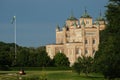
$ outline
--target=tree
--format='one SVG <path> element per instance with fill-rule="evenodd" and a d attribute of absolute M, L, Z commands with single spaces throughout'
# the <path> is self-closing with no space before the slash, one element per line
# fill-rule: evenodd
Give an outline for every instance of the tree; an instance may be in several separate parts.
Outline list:
<path fill-rule="evenodd" d="M 40 53 L 38 53 L 36 59 L 37 57 L 37 61 L 36 61 L 38 66 L 44 67 L 49 66 L 49 65 L 51 61 L 50 57 L 47 55 L 46 51 L 40 51 Z"/>
<path fill-rule="evenodd" d="M 61 53 L 57 53 L 54 57 L 54 60 L 53 58 L 55 65 L 55 66 L 60 67 L 69 67 L 70 62 L 69 61 L 65 54 Z"/>
<path fill-rule="evenodd" d="M 88 72 L 89 74 L 92 70 L 93 60 L 94 59 L 90 57 L 86 57 L 82 56 L 84 57 L 79 57 L 77 61 L 78 62 L 75 62 L 74 66 L 73 64 L 73 68 L 79 75 L 81 72 L 85 73 L 86 76 L 88 76 Z"/>
<path fill-rule="evenodd" d="M 119 13 L 120 15 L 120 0 L 109 0 L 109 4 L 105 7 L 107 7 L 106 16 L 106 18 L 108 23 L 106 29 L 100 33 L 101 35 L 100 34 L 101 38 L 100 36 L 101 42 L 100 40 L 99 50 L 96 54 L 95 56 L 95 60 L 94 60 L 96 65 L 98 65 L 100 66 L 97 66 L 98 70 L 98 71 L 102 72 L 102 73 L 105 77 L 106 78 L 110 80 L 110 79 L 114 79 L 115 78 L 120 77 L 120 63 L 119 65 L 120 59 L 120 46 L 119 48 L 120 40 L 120 25 L 119 23 L 120 17 Z"/>
<path fill-rule="evenodd" d="M 50 66 L 51 64 L 51 60 L 50 58 L 45 51 L 46 51 L 44 46 L 43 46 L 36 48 L 30 47 L 30 48 L 18 46 L 16 43 L 17 47 L 17 53 L 15 56 L 15 44 L 13 43 L 8 43 L 0 42 L 0 69 L 2 69 L 6 67 L 7 70 L 7 68 L 12 66 L 13 67 L 19 66 L 20 67 L 37 67 Z M 16 59 L 15 57 L 16 55 Z"/>
<path fill-rule="evenodd" d="M 11 54 L 13 50 L 14 49 L 10 49 L 12 48 L 11 44 L 6 43 L 2 42 L 0 42 L 0 68 L 5 70 L 9 68 L 12 64 L 13 56 L 13 54 Z"/>
<path fill-rule="evenodd" d="M 27 48 L 23 48 L 18 52 L 17 53 L 17 58 L 16 56 L 17 60 L 16 59 L 17 63 L 16 65 L 20 67 L 24 67 L 28 66 L 29 54 L 29 52 Z"/>

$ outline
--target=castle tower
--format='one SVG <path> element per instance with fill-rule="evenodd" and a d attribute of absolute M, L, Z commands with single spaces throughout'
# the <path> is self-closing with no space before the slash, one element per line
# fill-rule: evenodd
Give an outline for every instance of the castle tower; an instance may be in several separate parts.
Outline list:
<path fill-rule="evenodd" d="M 80 18 L 80 24 L 83 23 L 84 20 L 85 26 L 86 27 L 92 27 L 92 17 L 88 14 L 86 8 L 84 13 Z"/>
<path fill-rule="evenodd" d="M 69 28 L 67 29 L 76 28 L 78 24 L 78 19 L 73 16 L 73 14 L 71 14 L 71 15 L 66 21 L 66 26 Z"/>
<path fill-rule="evenodd" d="M 96 19 L 95 24 L 98 23 L 100 26 L 100 30 L 104 30 L 105 28 L 105 24 L 106 26 L 105 20 L 102 16 L 101 12 L 100 10 L 100 14 L 98 18 Z"/>

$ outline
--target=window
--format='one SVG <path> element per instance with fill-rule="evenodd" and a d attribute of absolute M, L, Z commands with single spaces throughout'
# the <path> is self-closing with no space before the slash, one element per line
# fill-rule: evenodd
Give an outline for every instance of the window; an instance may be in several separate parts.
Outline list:
<path fill-rule="evenodd" d="M 88 54 L 88 50 L 86 48 L 85 53 L 86 54 Z"/>
<path fill-rule="evenodd" d="M 88 44 L 88 40 L 85 40 L 85 44 Z"/>
<path fill-rule="evenodd" d="M 93 50 L 93 54 L 95 54 L 95 52 L 97 51 Z"/>
<path fill-rule="evenodd" d="M 80 49 L 76 48 L 76 54 L 79 54 L 79 50 Z"/>
<path fill-rule="evenodd" d="M 59 52 L 62 53 L 61 49 L 59 49 Z"/>
<path fill-rule="evenodd" d="M 93 52 L 93 57 L 95 55 L 96 51 L 94 49 Z"/>
<path fill-rule="evenodd" d="M 86 24 L 89 24 L 89 21 L 86 21 Z"/>
<path fill-rule="evenodd" d="M 92 43 L 95 44 L 95 40 L 94 38 Z"/>
<path fill-rule="evenodd" d="M 81 49 L 77 48 L 76 49 L 76 54 L 81 54 Z"/>

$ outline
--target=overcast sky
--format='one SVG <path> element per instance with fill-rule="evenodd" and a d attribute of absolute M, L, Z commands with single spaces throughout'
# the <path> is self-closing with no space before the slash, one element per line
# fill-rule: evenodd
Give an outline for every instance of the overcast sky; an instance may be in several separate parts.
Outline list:
<path fill-rule="evenodd" d="M 13 16 L 16 15 L 17 24 L 16 28 L 17 26 L 17 44 L 21 46 L 32 47 L 39 47 L 39 46 L 48 44 L 55 43 L 55 29 L 57 24 L 61 25 L 60 26 L 61 28 L 64 24 L 66 19 L 71 15 L 71 11 L 73 11 L 74 16 L 79 19 L 84 12 L 86 6 L 88 13 L 93 17 L 94 21 L 99 15 L 100 9 L 104 17 L 104 15 L 106 8 L 103 6 L 106 6 L 108 2 L 108 0 L 0 0 L 0 41 L 2 41 L 8 43 L 13 43 L 14 41 L 14 26 L 11 22 Z"/>

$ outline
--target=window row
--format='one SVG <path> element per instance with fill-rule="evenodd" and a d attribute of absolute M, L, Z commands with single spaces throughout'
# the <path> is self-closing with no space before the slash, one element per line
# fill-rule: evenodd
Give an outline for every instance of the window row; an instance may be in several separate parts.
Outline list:
<path fill-rule="evenodd" d="M 96 44 L 96 40 L 94 38 L 92 41 L 92 44 Z M 86 44 L 88 44 L 88 40 L 86 38 L 85 43 Z"/>
<path fill-rule="evenodd" d="M 76 54 L 82 54 L 82 50 L 80 49 L 76 49 Z M 85 49 L 85 54 L 89 54 L 89 50 L 87 49 Z M 95 54 L 96 50 L 93 49 L 92 53 Z"/>

